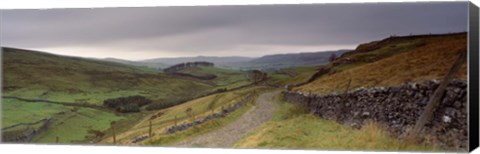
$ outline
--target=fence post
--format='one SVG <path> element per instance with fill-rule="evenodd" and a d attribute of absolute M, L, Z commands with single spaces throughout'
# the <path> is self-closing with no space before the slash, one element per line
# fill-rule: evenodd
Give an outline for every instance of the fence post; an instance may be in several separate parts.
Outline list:
<path fill-rule="evenodd" d="M 116 144 L 116 136 L 114 126 L 112 126 L 113 138 L 113 144 Z"/>
<path fill-rule="evenodd" d="M 149 137 L 152 137 L 152 121 L 150 118 L 149 123 Z"/>
<path fill-rule="evenodd" d="M 195 121 L 195 113 L 192 109 L 192 117 L 194 123 Z"/>
<path fill-rule="evenodd" d="M 177 115 L 175 115 L 174 120 L 174 125 L 176 129 L 177 126 Z"/>
<path fill-rule="evenodd" d="M 58 145 L 59 141 L 59 136 L 56 136 L 56 142 Z"/>
<path fill-rule="evenodd" d="M 413 137 L 420 133 L 423 128 L 428 121 L 432 119 L 435 109 L 438 105 L 445 92 L 445 90 L 448 85 L 453 79 L 454 75 L 459 71 L 462 65 L 466 60 L 467 56 L 466 55 L 466 51 L 462 51 L 458 58 L 452 66 L 449 71 L 445 76 L 438 87 L 435 91 L 424 110 L 422 114 L 418 120 L 414 128 L 410 134 L 410 137 Z"/>
<path fill-rule="evenodd" d="M 342 100 L 339 105 L 340 105 L 340 109 L 339 107 L 340 113 L 337 114 L 336 119 L 337 121 L 341 121 L 340 120 L 341 115 L 345 114 L 346 110 L 345 104 L 346 102 L 349 89 L 350 88 L 352 79 L 349 79 L 347 86 L 345 90 L 344 95 L 342 99 Z"/>

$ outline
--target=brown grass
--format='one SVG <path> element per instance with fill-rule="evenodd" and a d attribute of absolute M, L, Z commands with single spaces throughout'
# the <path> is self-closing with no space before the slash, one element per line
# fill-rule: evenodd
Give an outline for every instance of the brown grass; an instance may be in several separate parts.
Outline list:
<path fill-rule="evenodd" d="M 303 86 L 295 88 L 294 90 L 303 91 L 311 91 L 317 94 L 324 94 L 345 89 L 349 79 L 352 79 L 351 88 L 383 86 L 389 86 L 398 85 L 407 82 L 415 82 L 423 80 L 429 80 L 433 79 L 440 80 L 448 71 L 458 56 L 461 51 L 466 52 L 467 42 L 466 35 L 459 35 L 461 36 L 439 37 L 431 38 L 426 45 L 413 49 L 410 51 L 398 54 L 372 63 L 367 64 L 320 78 L 313 82 Z M 456 76 L 457 79 L 466 79 L 467 75 L 466 62 L 462 67 L 460 71 Z"/>

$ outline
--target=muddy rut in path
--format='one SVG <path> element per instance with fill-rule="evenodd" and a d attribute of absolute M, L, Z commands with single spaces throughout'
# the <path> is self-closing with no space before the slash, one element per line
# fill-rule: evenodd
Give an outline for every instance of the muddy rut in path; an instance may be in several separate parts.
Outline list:
<path fill-rule="evenodd" d="M 249 110 L 240 117 L 233 122 L 228 124 L 223 127 L 208 133 L 204 134 L 182 141 L 174 146 L 181 147 L 190 147 L 194 146 L 209 147 L 231 147 L 234 143 L 240 139 L 249 132 L 254 130 L 262 124 L 270 119 L 273 115 L 275 108 L 274 97 L 281 91 L 275 91 L 260 95 L 256 102 L 256 105 Z"/>

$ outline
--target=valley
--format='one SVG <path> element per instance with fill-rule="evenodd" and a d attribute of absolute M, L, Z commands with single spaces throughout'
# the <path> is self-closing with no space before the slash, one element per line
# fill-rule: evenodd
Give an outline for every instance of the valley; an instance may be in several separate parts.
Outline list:
<path fill-rule="evenodd" d="M 442 79 L 460 54 L 466 51 L 467 33 L 395 36 L 358 45 L 357 49 L 319 52 L 270 55 L 257 58 L 237 57 L 205 57 L 161 58 L 138 61 L 129 61 L 117 59 L 93 59 L 56 55 L 42 52 L 2 47 L 2 141 L 12 143 L 39 143 L 121 145 L 151 145 L 185 147 L 283 148 L 379 150 L 440 150 L 461 151 L 465 149 L 464 144 L 444 145 L 443 141 L 460 140 L 455 136 L 431 134 L 437 141 L 417 143 L 407 141 L 395 135 L 383 120 L 365 114 L 359 124 L 331 116 L 337 110 L 326 110 L 341 104 L 321 105 L 336 102 L 349 102 L 348 106 L 375 106 L 371 108 L 359 110 L 360 114 L 377 112 L 397 107 L 380 103 L 391 101 L 384 99 L 407 93 L 402 91 L 379 95 L 375 89 L 402 89 L 403 85 L 419 85 L 426 81 L 436 82 Z M 463 84 L 458 84 L 459 90 L 444 99 L 444 105 L 454 109 L 456 117 L 463 117 L 464 101 L 453 98 L 463 98 Z M 411 94 L 419 99 L 395 101 L 399 104 L 416 104 L 420 98 L 429 98 L 433 90 L 416 88 L 419 92 Z M 462 83 L 467 81 L 467 67 L 465 62 L 454 76 L 456 82 Z M 448 132 L 453 126 L 447 125 L 456 122 L 444 123 L 437 119 L 435 126 L 440 125 Z M 398 122 L 400 133 L 414 124 L 407 122 Z M 345 111 L 344 119 L 349 119 L 359 107 Z M 377 104 L 362 105 L 364 99 L 376 100 Z M 360 91 L 354 102 L 348 100 L 353 95 Z M 443 107 L 437 114 L 448 115 Z M 412 119 L 413 115 L 396 115 Z M 458 130 L 463 131 L 463 124 L 459 124 Z M 448 96 L 456 87 L 448 89 Z M 448 104 L 458 103 L 458 107 Z"/>

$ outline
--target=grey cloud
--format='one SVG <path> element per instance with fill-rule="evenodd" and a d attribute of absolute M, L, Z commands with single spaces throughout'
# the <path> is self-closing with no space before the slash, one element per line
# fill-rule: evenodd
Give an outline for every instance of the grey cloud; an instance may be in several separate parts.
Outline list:
<path fill-rule="evenodd" d="M 163 7 L 133 8 L 60 9 L 44 10 L 2 10 L 2 44 L 6 46 L 37 48 L 62 47 L 67 46 L 109 47 L 133 50 L 165 50 L 181 52 L 206 51 L 228 52 L 228 50 L 241 45 L 263 45 L 316 46 L 336 44 L 356 44 L 395 35 L 456 32 L 467 30 L 467 12 L 468 2 L 446 2 L 444 3 L 391 3 L 369 4 L 345 4 L 279 5 L 234 6 Z"/>

